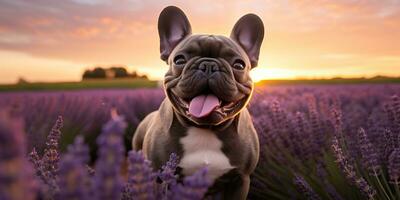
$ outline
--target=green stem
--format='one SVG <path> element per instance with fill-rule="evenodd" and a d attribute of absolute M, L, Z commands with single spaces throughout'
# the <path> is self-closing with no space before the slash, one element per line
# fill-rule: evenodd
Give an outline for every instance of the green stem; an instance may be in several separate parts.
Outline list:
<path fill-rule="evenodd" d="M 381 190 L 384 194 L 388 200 L 392 200 L 391 199 L 387 193 L 380 180 L 378 176 L 378 175 L 374 169 L 373 173 L 374 171 L 374 176 L 376 179 L 378 183 Z"/>
<path fill-rule="evenodd" d="M 395 195 L 393 194 L 391 189 L 389 185 L 388 186 L 388 181 L 387 181 L 385 176 L 382 172 L 382 175 L 381 175 L 383 179 L 383 183 L 384 183 L 386 188 L 388 188 L 390 195 L 393 199 L 395 199 Z"/>
<path fill-rule="evenodd" d="M 394 185 L 396 191 L 397 197 L 398 195 L 398 199 L 400 199 L 400 190 L 399 186 L 400 184 L 396 179 L 395 183 L 395 187 Z"/>

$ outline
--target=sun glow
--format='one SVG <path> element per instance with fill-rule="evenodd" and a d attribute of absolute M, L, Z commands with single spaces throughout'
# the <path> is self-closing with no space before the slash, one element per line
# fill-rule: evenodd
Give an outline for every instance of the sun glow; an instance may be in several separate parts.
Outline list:
<path fill-rule="evenodd" d="M 296 78 L 296 75 L 293 70 L 282 69 L 276 68 L 257 67 L 253 69 L 252 69 L 250 73 L 251 77 L 254 82 L 258 82 L 262 80 L 269 79 L 287 79 Z"/>

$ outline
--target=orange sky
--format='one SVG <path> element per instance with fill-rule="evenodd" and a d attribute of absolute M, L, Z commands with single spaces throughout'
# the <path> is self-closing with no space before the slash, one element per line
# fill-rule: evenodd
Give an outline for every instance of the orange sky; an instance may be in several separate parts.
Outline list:
<path fill-rule="evenodd" d="M 47 0 L 0 0 L 0 83 L 14 83 L 20 76 L 30 81 L 62 81 L 79 80 L 84 69 L 98 65 L 120 64 L 147 74 L 154 79 L 161 79 L 167 67 L 159 58 L 159 48 L 157 30 L 157 17 L 162 8 L 168 5 L 177 5 L 185 11 L 191 22 L 194 33 L 208 33 L 229 35 L 231 28 L 239 17 L 249 12 L 256 13 L 263 19 L 266 29 L 266 35 L 261 51 L 259 67 L 254 69 L 253 76 L 256 80 L 263 78 L 305 78 L 342 76 L 346 77 L 384 75 L 400 76 L 400 0 L 336 0 L 285 0 L 281 1 L 271 0 L 214 0 L 198 1 L 124 0 L 65 0 L 61 1 Z"/>

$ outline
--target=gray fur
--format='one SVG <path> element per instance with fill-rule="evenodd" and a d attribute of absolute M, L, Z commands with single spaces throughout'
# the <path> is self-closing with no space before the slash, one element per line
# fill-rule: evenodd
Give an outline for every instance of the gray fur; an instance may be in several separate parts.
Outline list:
<path fill-rule="evenodd" d="M 134 150 L 142 150 L 146 158 L 150 160 L 154 168 L 159 169 L 166 163 L 171 153 L 177 153 L 181 158 L 184 154 L 181 139 L 187 135 L 187 131 L 192 127 L 210 130 L 216 136 L 214 141 L 220 140 L 222 144 L 221 152 L 229 159 L 229 164 L 234 168 L 216 179 L 213 185 L 208 191 L 208 195 L 221 194 L 223 199 L 246 199 L 250 182 L 250 175 L 254 170 L 257 164 L 259 156 L 259 145 L 258 138 L 249 113 L 246 107 L 251 97 L 253 89 L 253 83 L 249 73 L 251 69 L 257 65 L 260 46 L 264 35 L 264 29 L 261 19 L 252 14 L 242 17 L 235 25 L 230 38 L 222 36 L 210 35 L 191 35 L 191 27 L 187 18 L 179 8 L 170 6 L 166 8 L 161 12 L 159 20 L 160 50 L 162 59 L 168 63 L 170 67 L 165 76 L 164 85 L 166 97 L 158 110 L 148 115 L 139 125 L 134 135 L 132 143 Z M 218 112 L 214 111 L 210 114 L 200 119 L 190 115 L 187 105 L 189 101 L 198 95 L 212 93 L 222 102 Z M 212 63 L 212 68 L 204 69 L 204 62 Z M 183 59 L 185 62 L 174 63 L 178 59 Z M 237 66 L 244 66 L 238 69 Z"/>

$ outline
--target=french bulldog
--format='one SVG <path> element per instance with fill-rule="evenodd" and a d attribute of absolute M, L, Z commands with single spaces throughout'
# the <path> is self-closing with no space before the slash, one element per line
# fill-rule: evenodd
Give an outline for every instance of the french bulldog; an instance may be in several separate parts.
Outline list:
<path fill-rule="evenodd" d="M 249 113 L 246 107 L 252 95 L 253 89 L 253 83 L 249 73 L 251 69 L 257 66 L 261 44 L 264 36 L 264 27 L 262 21 L 257 15 L 248 14 L 239 19 L 233 28 L 230 37 L 215 35 L 192 35 L 191 26 L 184 12 L 177 7 L 169 6 L 162 11 L 158 19 L 161 59 L 169 65 L 169 69 L 164 78 L 164 88 L 166 96 L 158 111 L 153 112 L 144 118 L 137 128 L 132 142 L 134 150 L 142 150 L 146 158 L 150 160 L 154 168 L 160 169 L 162 165 L 168 161 L 170 154 L 174 152 L 180 157 L 179 168 L 183 177 L 189 175 L 206 166 L 208 170 L 207 177 L 214 183 L 208 190 L 207 196 L 213 197 L 217 194 L 224 199 L 246 199 L 249 190 L 250 176 L 257 164 L 259 156 L 259 141 Z"/>

